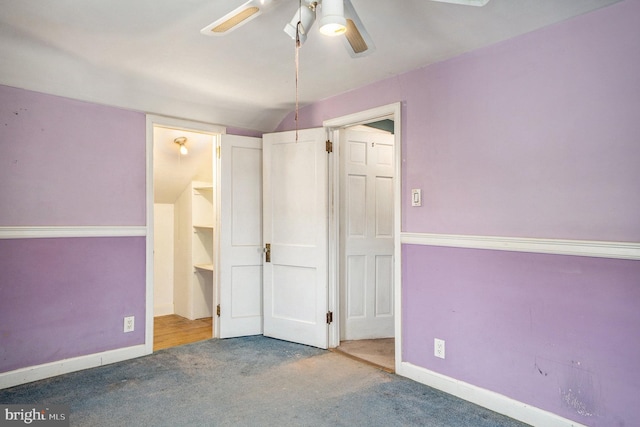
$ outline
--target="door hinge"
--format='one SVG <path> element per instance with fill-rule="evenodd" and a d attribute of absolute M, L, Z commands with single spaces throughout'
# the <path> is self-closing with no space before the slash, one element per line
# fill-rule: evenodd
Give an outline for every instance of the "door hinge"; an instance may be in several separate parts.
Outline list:
<path fill-rule="evenodd" d="M 329 140 L 327 140 L 326 143 L 326 150 L 328 153 L 332 153 L 333 151 L 333 143 Z"/>
<path fill-rule="evenodd" d="M 220 305 L 219 303 L 216 307 L 216 314 L 219 318 L 220 317 L 221 311 Z"/>
<path fill-rule="evenodd" d="M 217 158 L 221 158 L 221 146 L 217 146 L 216 148 Z"/>
<path fill-rule="evenodd" d="M 330 310 L 326 315 L 326 322 L 327 324 L 331 324 L 333 321 L 333 314 Z"/>

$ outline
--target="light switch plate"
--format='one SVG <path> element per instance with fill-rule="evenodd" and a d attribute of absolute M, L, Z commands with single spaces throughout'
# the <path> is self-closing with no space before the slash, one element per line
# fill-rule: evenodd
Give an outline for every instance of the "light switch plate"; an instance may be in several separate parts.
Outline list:
<path fill-rule="evenodd" d="M 414 207 L 418 207 L 422 205 L 421 196 L 421 189 L 412 189 L 411 192 L 411 205 Z"/>

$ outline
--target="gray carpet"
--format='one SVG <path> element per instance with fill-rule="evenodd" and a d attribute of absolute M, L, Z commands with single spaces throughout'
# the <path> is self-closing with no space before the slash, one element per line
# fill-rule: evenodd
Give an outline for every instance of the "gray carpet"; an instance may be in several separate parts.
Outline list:
<path fill-rule="evenodd" d="M 521 427 L 526 425 L 405 378 L 387 373 L 339 354 L 296 344 L 257 336 L 223 340 L 210 340 L 159 351 L 149 356 L 52 378 L 0 391 L 0 403 L 71 405 L 71 426 L 336 426 Z"/>

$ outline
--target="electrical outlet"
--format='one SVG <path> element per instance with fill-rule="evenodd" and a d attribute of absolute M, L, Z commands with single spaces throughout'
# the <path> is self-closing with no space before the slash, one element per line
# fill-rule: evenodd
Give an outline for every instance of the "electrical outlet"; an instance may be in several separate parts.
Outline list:
<path fill-rule="evenodd" d="M 124 317 L 124 331 L 125 333 L 134 331 L 134 323 L 135 317 L 133 316 L 126 316 L 128 317 Z"/>
<path fill-rule="evenodd" d="M 434 341 L 434 355 L 439 358 L 445 359 L 445 341 L 440 339 L 435 338 Z"/>

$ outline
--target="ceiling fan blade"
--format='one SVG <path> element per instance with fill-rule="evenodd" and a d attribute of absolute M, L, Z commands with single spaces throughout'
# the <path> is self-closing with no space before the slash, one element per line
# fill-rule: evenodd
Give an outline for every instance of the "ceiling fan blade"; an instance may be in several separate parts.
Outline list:
<path fill-rule="evenodd" d="M 347 22 L 347 30 L 344 35 L 343 42 L 347 50 L 352 57 L 357 58 L 365 56 L 375 51 L 375 45 L 369 34 L 366 30 L 362 22 L 356 12 L 350 0 L 344 0 L 344 16 Z"/>
<path fill-rule="evenodd" d="M 431 0 L 434 1 L 456 4 L 474 6 L 478 6 L 480 7 L 485 5 L 490 1 L 488 0 Z"/>
<path fill-rule="evenodd" d="M 250 0 L 212 23 L 201 30 L 201 33 L 205 35 L 216 36 L 220 36 L 225 35 L 243 25 L 262 14 L 263 10 L 272 0 Z"/>

